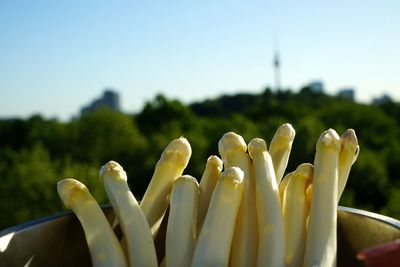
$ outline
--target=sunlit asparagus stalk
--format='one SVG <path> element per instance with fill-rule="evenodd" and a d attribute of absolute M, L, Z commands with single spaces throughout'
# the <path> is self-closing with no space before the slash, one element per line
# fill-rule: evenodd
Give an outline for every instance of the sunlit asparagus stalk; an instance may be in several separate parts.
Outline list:
<path fill-rule="evenodd" d="M 172 186 L 173 181 L 183 173 L 183 171 L 186 167 L 191 156 L 191 147 L 189 143 L 185 138 L 181 137 L 170 142 L 168 146 L 164 150 L 159 160 L 156 165 L 155 170 L 148 187 L 140 203 L 140 206 L 150 226 L 153 236 L 154 237 L 158 230 L 160 224 L 165 213 L 169 203 L 168 199 Z"/>
<path fill-rule="evenodd" d="M 278 187 L 272 160 L 267 150 L 267 146 L 264 139 L 256 138 L 251 140 L 248 146 L 249 154 L 253 161 L 252 165 L 255 173 L 256 189 L 256 205 L 259 231 L 258 232 L 258 253 L 257 266 L 261 266 L 280 267 L 284 266 L 285 250 L 284 226 Z"/>
<path fill-rule="evenodd" d="M 308 229 L 309 220 L 310 216 L 309 216 L 310 214 L 312 198 L 313 190 L 313 186 L 312 181 L 310 181 L 306 188 L 305 196 L 306 204 L 306 211 L 305 209 L 306 217 L 306 229 Z"/>
<path fill-rule="evenodd" d="M 222 160 L 216 156 L 210 156 L 207 160 L 206 166 L 204 172 L 200 181 L 200 195 L 198 211 L 198 231 L 199 233 L 207 212 L 210 200 L 216 184 L 220 178 L 222 170 L 223 164 Z"/>
<path fill-rule="evenodd" d="M 165 260 L 167 267 L 187 267 L 191 264 L 193 253 L 197 238 L 197 219 L 199 199 L 200 192 L 198 182 L 192 176 L 184 175 L 178 178 L 174 181 L 170 198 L 170 205 L 167 229 L 166 235 Z"/>
<path fill-rule="evenodd" d="M 283 205 L 284 193 L 287 185 L 291 178 L 294 174 L 294 172 L 291 172 L 284 176 L 284 177 L 281 181 L 278 186 L 279 193 L 281 204 L 282 207 Z"/>
<path fill-rule="evenodd" d="M 283 176 L 287 166 L 292 146 L 295 135 L 295 131 L 291 124 L 285 123 L 278 128 L 270 144 L 269 150 L 272 160 L 275 172 L 276 179 L 278 184 L 279 184 Z"/>
<path fill-rule="evenodd" d="M 345 186 L 347 182 L 351 167 L 354 163 L 357 158 L 359 151 L 358 141 L 354 129 L 348 129 L 341 137 L 341 146 L 339 156 L 338 191 L 338 203 L 344 190 Z"/>
<path fill-rule="evenodd" d="M 200 233 L 194 253 L 191 267 L 223 267 L 228 266 L 229 262 L 232 241 L 236 222 L 243 193 L 243 172 L 237 167 L 226 168 L 222 175 L 221 179 L 218 181 L 211 199 L 208 211 Z"/>
<path fill-rule="evenodd" d="M 137 201 L 128 186 L 126 173 L 120 165 L 114 161 L 110 161 L 101 168 L 100 173 L 100 178 L 104 184 L 108 197 L 112 205 L 117 218 L 123 233 L 128 258 L 130 266 L 157 267 L 158 265 L 153 238 L 147 221 Z"/>
<path fill-rule="evenodd" d="M 250 158 L 246 152 L 247 146 L 244 140 L 241 136 L 231 132 L 230 132 L 223 135 L 218 144 L 219 152 L 222 158 L 224 164 L 224 168 L 234 167 L 235 166 L 240 168 L 244 173 L 244 189 L 243 198 L 239 208 L 239 212 L 236 223 L 231 252 L 231 267 L 242 266 L 256 266 L 257 258 L 258 236 L 257 216 L 256 212 L 255 191 L 255 182 L 252 174 Z"/>
<path fill-rule="evenodd" d="M 308 214 L 306 210 L 307 209 L 306 190 L 307 186 L 312 179 L 313 171 L 313 166 L 310 164 L 301 164 L 296 170 L 286 186 L 283 204 L 283 210 L 285 234 L 285 259 L 286 267 L 301 267 L 303 260 L 306 237 L 306 220 Z M 324 221 L 319 222 L 324 224 Z"/>
<path fill-rule="evenodd" d="M 330 267 L 336 265 L 337 239 L 336 240 L 337 212 L 338 162 L 340 146 L 340 138 L 334 129 L 329 129 L 321 134 L 316 146 L 316 151 L 314 163 L 313 188 L 313 192 L 308 229 L 307 235 L 305 257 L 303 266 L 313 266 Z"/>
<path fill-rule="evenodd" d="M 96 201 L 92 196 L 85 185 L 74 179 L 68 178 L 58 182 L 57 187 L 58 193 L 65 206 L 73 211 L 79 219 L 85 234 L 91 257 L 93 266 L 98 267 L 120 266 L 122 267 L 127 265 L 126 259 L 118 240 L 115 235 L 103 212 Z"/>

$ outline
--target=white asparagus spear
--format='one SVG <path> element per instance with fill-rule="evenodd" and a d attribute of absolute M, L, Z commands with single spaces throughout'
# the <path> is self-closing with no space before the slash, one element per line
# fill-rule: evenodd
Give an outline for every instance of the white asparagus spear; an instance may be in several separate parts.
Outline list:
<path fill-rule="evenodd" d="M 243 173 L 238 167 L 232 167 L 225 170 L 222 175 L 216 186 L 212 196 L 207 214 L 200 233 L 194 253 L 191 267 L 226 267 L 229 263 L 229 258 L 234 231 L 239 208 L 243 193 Z"/>
<path fill-rule="evenodd" d="M 283 207 L 283 211 L 285 231 L 285 259 L 286 267 L 301 267 L 303 260 L 306 237 L 306 222 L 307 216 L 306 209 L 306 190 L 307 186 L 312 179 L 313 171 L 313 165 L 306 163 L 298 166 L 298 167 L 289 181 L 286 187 L 284 196 Z"/>
<path fill-rule="evenodd" d="M 312 181 L 310 181 L 306 188 L 306 197 L 305 195 L 306 203 L 306 229 L 308 229 L 310 215 L 311 205 L 312 200 L 313 186 Z"/>
<path fill-rule="evenodd" d="M 313 193 L 309 220 L 304 261 L 303 267 L 313 266 L 330 267 L 336 265 L 337 242 L 336 236 L 337 218 L 337 212 L 338 162 L 340 146 L 340 138 L 334 129 L 329 129 L 321 134 L 316 146 L 316 151 L 314 163 L 313 188 Z"/>
<path fill-rule="evenodd" d="M 200 193 L 198 213 L 198 233 L 199 233 L 205 217 L 207 212 L 210 200 L 216 184 L 220 178 L 222 170 L 223 164 L 222 160 L 216 156 L 210 156 L 207 160 L 206 166 L 204 172 L 200 181 Z"/>
<path fill-rule="evenodd" d="M 284 176 L 284 177 L 281 181 L 278 186 L 279 194 L 281 203 L 281 207 L 283 205 L 284 193 L 287 185 L 294 173 L 295 172 L 291 172 Z"/>
<path fill-rule="evenodd" d="M 106 192 L 115 212 L 117 218 L 122 230 L 126 244 L 126 249 L 130 266 L 157 267 L 158 263 L 151 231 L 146 219 L 137 201 L 128 186 L 126 173 L 120 165 L 116 161 L 111 161 L 101 167 L 100 174 L 100 179 L 104 184 Z"/>
<path fill-rule="evenodd" d="M 118 240 L 104 214 L 97 202 L 92 196 L 85 185 L 75 179 L 67 178 L 58 182 L 57 189 L 59 195 L 65 206 L 73 211 L 78 218 L 83 228 L 90 253 L 92 261 L 93 267 L 100 267 L 119 266 L 123 267 L 127 266 L 126 259 Z"/>
<path fill-rule="evenodd" d="M 284 266 L 285 260 L 285 243 L 283 219 L 280 200 L 279 196 L 279 192 L 272 160 L 267 150 L 267 146 L 264 140 L 259 138 L 253 138 L 248 145 L 249 154 L 253 161 L 253 169 L 255 173 L 256 189 L 256 205 L 259 231 L 258 232 L 258 253 L 257 266 L 262 267 L 262 266 L 279 267 Z"/>
<path fill-rule="evenodd" d="M 279 184 L 283 176 L 287 166 L 292 146 L 295 135 L 295 131 L 291 124 L 285 123 L 278 128 L 270 144 L 269 150 L 272 160 L 275 172 L 276 179 L 278 184 Z"/>
<path fill-rule="evenodd" d="M 224 164 L 224 168 L 227 168 L 237 166 L 244 172 L 244 191 L 242 201 L 240 205 L 239 213 L 237 218 L 231 253 L 231 266 L 234 267 L 241 266 L 245 267 L 250 266 L 256 266 L 257 259 L 258 235 L 257 216 L 256 212 L 255 191 L 255 183 L 254 178 L 251 173 L 251 160 L 246 152 L 247 146 L 243 138 L 239 135 L 232 132 L 228 132 L 219 140 L 218 148 Z"/>
<path fill-rule="evenodd" d="M 350 170 L 352 166 L 357 158 L 359 151 L 358 141 L 354 129 L 348 129 L 341 137 L 341 146 L 339 156 L 338 191 L 338 203 L 339 203 L 341 196 L 343 192 L 349 176 Z"/>
<path fill-rule="evenodd" d="M 173 181 L 182 174 L 187 165 L 192 153 L 191 147 L 187 139 L 181 137 L 170 142 L 163 152 L 159 160 L 156 165 L 155 170 L 148 187 L 140 203 L 140 206 L 150 226 L 154 238 L 158 230 L 160 224 L 169 204 L 168 198 L 171 190 Z"/>
<path fill-rule="evenodd" d="M 170 206 L 166 236 L 165 259 L 166 267 L 186 267 L 190 266 L 197 237 L 197 219 L 199 199 L 200 192 L 198 182 L 194 177 L 187 175 L 182 175 L 174 181 L 170 198 Z"/>

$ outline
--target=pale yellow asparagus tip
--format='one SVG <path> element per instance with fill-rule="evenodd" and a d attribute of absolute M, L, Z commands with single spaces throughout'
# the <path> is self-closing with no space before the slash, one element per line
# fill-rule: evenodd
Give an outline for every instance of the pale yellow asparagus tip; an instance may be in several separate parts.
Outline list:
<path fill-rule="evenodd" d="M 104 182 L 104 177 L 105 175 L 109 175 L 113 178 L 118 180 L 119 179 L 124 180 L 122 181 L 127 181 L 127 175 L 120 164 L 114 161 L 109 161 L 108 163 L 102 166 L 100 170 L 99 175 L 101 181 Z"/>
<path fill-rule="evenodd" d="M 260 138 L 255 138 L 251 140 L 248 146 L 248 150 L 249 154 L 252 159 L 254 158 L 254 154 L 262 152 L 267 151 L 267 146 L 266 141 Z"/>
<path fill-rule="evenodd" d="M 186 167 L 191 156 L 192 152 L 191 146 L 190 145 L 187 139 L 183 137 L 174 140 L 170 142 L 163 152 L 160 159 L 157 164 L 164 161 L 174 160 L 175 162 L 184 168 Z"/>
<path fill-rule="evenodd" d="M 241 151 L 246 152 L 247 148 L 247 146 L 242 136 L 239 135 L 233 132 L 228 132 L 223 135 L 218 144 L 218 146 L 219 152 L 222 157 L 222 159 L 225 163 L 225 161 L 224 157 L 229 153 L 233 151 Z"/>
<path fill-rule="evenodd" d="M 327 130 L 321 134 L 317 143 L 317 151 L 319 147 L 320 148 L 322 149 L 324 147 L 337 150 L 338 152 L 340 149 L 340 138 L 336 131 L 332 129 L 329 129 Z"/>
<path fill-rule="evenodd" d="M 295 135 L 295 131 L 291 124 L 285 123 L 278 128 L 271 142 L 269 150 L 273 163 L 277 181 L 279 185 L 287 166 L 292 146 Z"/>
<path fill-rule="evenodd" d="M 89 193 L 89 192 L 86 186 L 82 183 L 72 178 L 67 178 L 62 180 L 57 183 L 57 190 L 61 200 L 62 200 L 65 206 L 69 209 L 71 209 L 71 200 L 73 200 L 75 195 L 84 192 L 85 194 Z"/>
<path fill-rule="evenodd" d="M 354 129 L 348 129 L 341 137 L 341 146 L 339 156 L 339 162 L 338 185 L 338 203 L 343 192 L 348 179 L 352 164 L 356 161 L 359 151 L 358 141 Z"/>
<path fill-rule="evenodd" d="M 286 143 L 292 142 L 295 136 L 295 131 L 293 127 L 290 123 L 287 123 L 283 124 L 277 129 L 273 138 L 271 142 L 271 144 L 275 142 L 281 142 L 284 144 L 288 144 Z"/>
<path fill-rule="evenodd" d="M 300 175 L 306 178 L 306 185 L 308 186 L 312 181 L 312 177 L 314 168 L 312 164 L 308 163 L 304 163 L 302 164 L 301 164 L 297 167 L 296 172 Z"/>
<path fill-rule="evenodd" d="M 114 161 L 110 161 L 101 168 L 100 173 L 100 178 L 104 184 L 107 194 L 116 214 L 122 230 L 126 244 L 128 258 L 131 266 L 156 267 L 158 266 L 157 258 L 150 228 L 144 215 L 138 203 L 129 188 L 127 181 L 127 176 L 121 165 Z"/>
<path fill-rule="evenodd" d="M 211 166 L 217 169 L 222 171 L 223 163 L 223 161 L 217 156 L 213 155 L 211 156 L 207 159 L 206 168 L 209 166 L 211 167 Z"/>
<path fill-rule="evenodd" d="M 341 149 L 351 149 L 355 151 L 357 149 L 358 145 L 358 140 L 355 131 L 352 129 L 347 129 L 343 134 L 341 137 Z"/>
<path fill-rule="evenodd" d="M 242 170 L 240 168 L 236 167 L 230 167 L 232 168 L 227 168 L 222 174 L 223 177 L 228 177 L 224 179 L 228 179 L 230 180 L 235 184 L 240 184 L 242 183 L 244 178 L 244 174 Z"/>
<path fill-rule="evenodd" d="M 182 183 L 186 184 L 184 183 L 191 183 L 198 187 L 199 185 L 198 181 L 197 180 L 197 179 L 190 175 L 183 175 L 179 177 L 177 177 L 179 178 L 175 180 L 173 184 L 175 186 L 177 184 Z"/>

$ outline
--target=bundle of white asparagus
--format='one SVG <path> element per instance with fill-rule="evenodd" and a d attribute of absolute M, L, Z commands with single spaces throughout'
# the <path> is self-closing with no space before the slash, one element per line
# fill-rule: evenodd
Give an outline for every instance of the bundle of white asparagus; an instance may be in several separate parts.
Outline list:
<path fill-rule="evenodd" d="M 264 139 L 254 138 L 247 145 L 242 137 L 232 132 L 224 134 L 219 142 L 218 147 L 221 158 L 212 155 L 208 158 L 200 183 L 191 175 L 182 175 L 189 161 L 192 152 L 189 142 L 183 137 L 173 140 L 165 149 L 156 165 L 152 179 L 140 203 L 135 198 L 128 185 L 126 173 L 116 161 L 110 161 L 100 169 L 100 179 L 104 186 L 123 235 L 119 241 L 100 207 L 85 186 L 77 180 L 69 178 L 60 181 L 57 187 L 59 195 L 66 207 L 71 209 L 81 222 L 90 252 L 93 266 L 170 267 L 247 266 L 294 266 L 336 266 L 336 229 L 337 206 L 347 181 L 351 167 L 357 158 L 359 147 L 354 130 L 349 129 L 340 138 L 333 128 L 323 132 L 316 145 L 314 164 L 304 163 L 284 177 L 295 134 L 293 127 L 287 123 L 278 128 L 268 148 Z M 154 240 L 162 223 L 167 223 L 165 241 L 165 253 L 157 256 Z"/>

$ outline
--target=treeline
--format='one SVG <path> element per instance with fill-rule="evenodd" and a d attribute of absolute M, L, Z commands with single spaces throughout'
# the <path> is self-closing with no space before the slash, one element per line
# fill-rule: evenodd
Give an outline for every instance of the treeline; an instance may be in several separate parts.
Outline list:
<path fill-rule="evenodd" d="M 200 179 L 208 155 L 218 155 L 217 143 L 225 132 L 233 131 L 243 136 L 247 142 L 254 137 L 260 137 L 269 142 L 278 126 L 289 121 L 297 131 L 287 171 L 293 171 L 299 163 L 313 162 L 316 142 L 321 132 L 332 127 L 341 135 L 348 127 L 356 131 L 361 149 L 358 159 L 351 172 L 349 181 L 340 204 L 382 213 L 400 219 L 400 105 L 396 103 L 387 103 L 383 105 L 368 105 L 355 103 L 348 100 L 314 92 L 304 87 L 298 94 L 288 91 L 271 92 L 268 88 L 260 94 L 248 94 L 226 95 L 214 99 L 188 105 L 161 95 L 146 104 L 140 113 L 129 115 L 104 109 L 66 122 L 46 119 L 40 116 L 34 116 L 28 119 L 18 119 L 0 120 L 0 229 L 22 222 L 64 210 L 56 191 L 56 182 L 63 178 L 72 177 L 82 181 L 87 185 L 100 204 L 107 204 L 106 195 L 98 177 L 99 168 L 109 160 L 117 160 L 127 172 L 130 187 L 139 200 L 148 184 L 156 162 L 165 146 L 174 138 L 185 136 L 192 145 L 193 154 L 186 172 Z"/>

